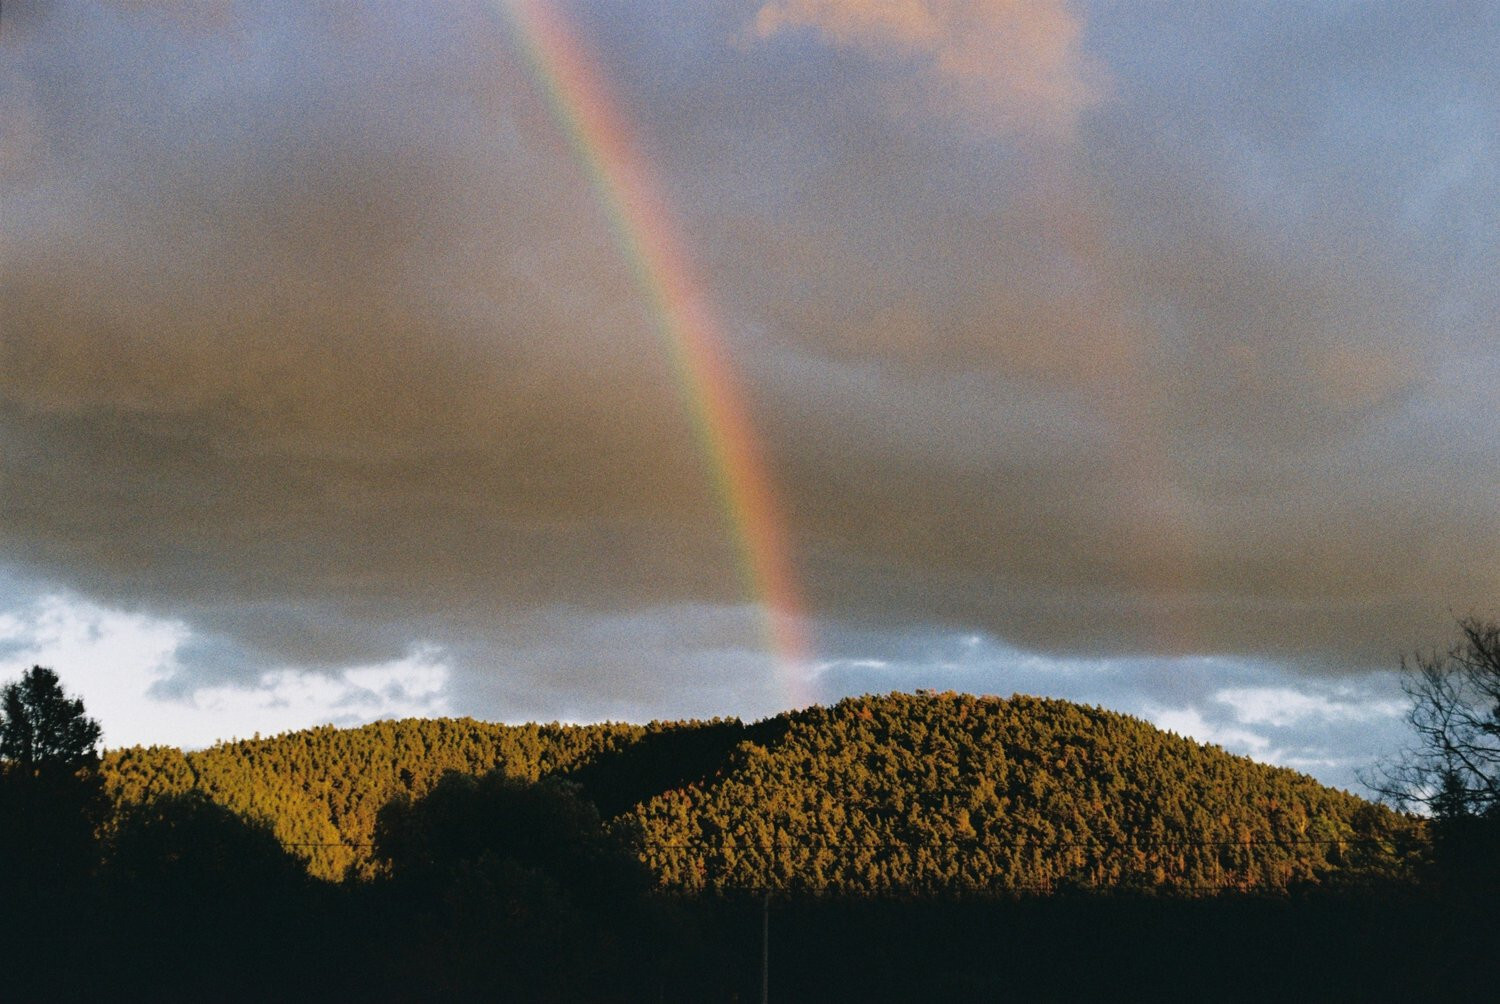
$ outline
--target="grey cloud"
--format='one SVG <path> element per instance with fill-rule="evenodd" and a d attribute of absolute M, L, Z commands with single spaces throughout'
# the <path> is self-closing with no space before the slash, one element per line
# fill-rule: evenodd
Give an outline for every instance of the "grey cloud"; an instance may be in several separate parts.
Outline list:
<path fill-rule="evenodd" d="M 453 700 L 473 706 L 503 708 L 511 720 L 637 721 L 737 715 L 749 720 L 769 716 L 793 703 L 791 684 L 763 643 L 763 613 L 753 606 L 687 603 L 599 614 L 563 605 L 520 634 L 508 630 L 449 653 L 464 664 L 486 668 L 454 680 Z"/>
<path fill-rule="evenodd" d="M 1069 129 L 1043 135 L 977 134 L 939 116 L 889 114 L 910 62 L 777 36 L 746 42 L 759 4 L 707 4 L 653 19 L 634 6 L 570 12 L 599 54 L 716 305 L 778 484 L 814 615 L 827 629 L 903 625 L 917 632 L 980 631 L 1038 652 L 1146 657 L 1216 654 L 1272 658 L 1309 676 L 1384 667 L 1500 588 L 1493 488 L 1500 470 L 1493 390 L 1493 249 L 1475 238 L 1496 213 L 1490 25 L 1428 19 L 1394 32 L 1389 8 L 1281 26 L 1225 11 L 1157 23 L 1151 10 L 1077 9 L 1083 52 L 1109 70 L 1109 99 L 1068 106 Z M 424 643 L 453 656 L 452 692 L 493 713 L 586 717 L 661 708 L 708 714 L 734 694 L 774 695 L 734 548 L 654 319 L 594 190 L 502 20 L 482 5 L 425 10 L 373 5 L 336 18 L 294 4 L 226 5 L 186 24 L 155 4 L 59 5 L 7 5 L 3 83 L 14 110 L 0 127 L 6 253 L 0 283 L 0 558 L 42 581 L 193 626 L 171 689 L 249 680 L 269 666 L 338 667 L 397 658 Z"/>
<path fill-rule="evenodd" d="M 167 65 L 185 44 L 174 25 L 102 13 L 58 13 L 26 50 L 48 100 L 32 116 L 68 155 L 6 193 L 16 204 L 39 207 L 15 233 L 5 279 L 6 553 L 77 588 L 164 611 L 188 611 L 207 634 L 229 634 L 261 657 L 316 663 L 375 657 L 425 617 L 472 623 L 581 594 L 726 593 L 736 588 L 724 543 L 669 368 L 581 173 L 494 23 L 457 60 L 436 62 L 438 46 L 456 42 L 456 24 L 329 24 L 293 5 L 223 37 L 190 35 L 192 67 Z M 121 121 L 93 115 L 101 92 L 133 88 L 142 113 Z"/>
<path fill-rule="evenodd" d="M 821 663 L 816 684 L 824 700 L 868 693 L 925 688 L 1007 696 L 1017 693 L 1056 697 L 1122 711 L 1242 755 L 1299 769 L 1329 784 L 1364 792 L 1360 773 L 1382 758 L 1392 756 L 1410 740 L 1402 719 L 1405 700 L 1394 672 L 1369 673 L 1332 681 L 1311 679 L 1268 661 L 1196 656 L 1176 658 L 1060 658 L 999 643 L 991 635 L 912 632 L 901 635 L 871 629 L 837 631 L 828 639 L 838 654 Z"/>

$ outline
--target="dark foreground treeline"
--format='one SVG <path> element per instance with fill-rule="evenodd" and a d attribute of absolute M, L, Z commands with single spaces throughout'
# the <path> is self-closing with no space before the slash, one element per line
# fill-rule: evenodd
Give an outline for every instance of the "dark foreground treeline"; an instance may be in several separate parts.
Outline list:
<path fill-rule="evenodd" d="M 924 694 L 855 699 L 758 723 L 509 727 L 470 722 L 390 722 L 355 730 L 321 729 L 189 754 L 161 749 L 115 752 L 90 774 L 0 786 L 0 999 L 755 1000 L 761 994 L 763 925 L 769 916 L 770 993 L 776 1000 L 1111 999 L 1464 999 L 1489 995 L 1495 844 L 1488 832 L 1439 831 L 1315 782 L 1162 733 L 1135 719 L 1063 702 Z"/>
<path fill-rule="evenodd" d="M 196 881 L 96 882 L 5 915 L 5 1000 L 290 1000 L 753 1001 L 760 996 L 762 903 L 755 897 L 568 896 L 532 877 L 472 871 L 448 884 L 426 885 L 384 881 L 339 887 L 289 875 L 281 882 L 251 872 L 207 878 L 185 859 Z M 769 909 L 770 997 L 782 1001 L 1101 1000 L 1483 1000 L 1493 994 L 1493 897 L 1386 890 L 1266 897 L 1166 898 L 1078 893 L 984 901 L 775 897 Z"/>

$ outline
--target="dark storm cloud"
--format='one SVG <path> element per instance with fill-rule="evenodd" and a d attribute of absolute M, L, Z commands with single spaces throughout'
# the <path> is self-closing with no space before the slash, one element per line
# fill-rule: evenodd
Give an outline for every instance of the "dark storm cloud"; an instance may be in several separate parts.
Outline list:
<path fill-rule="evenodd" d="M 768 245 L 758 262 L 775 286 L 758 315 L 787 341 L 768 418 L 787 443 L 794 495 L 817 543 L 859 541 L 811 573 L 830 602 L 863 612 L 919 608 L 955 624 L 988 624 L 1025 643 L 1065 649 L 1270 652 L 1321 669 L 1388 663 L 1399 649 L 1440 629 L 1445 609 L 1487 604 L 1495 592 L 1495 396 L 1471 375 L 1496 369 L 1488 303 L 1495 254 L 1476 246 L 1459 220 L 1494 218 L 1494 156 L 1496 99 L 1495 77 L 1469 22 L 1397 25 L 1394 10 L 1372 10 L 1371 19 L 1318 17 L 1294 28 L 1271 16 L 1244 24 L 1104 24 L 1086 40 L 1113 70 L 1111 95 L 1083 116 L 1071 142 L 1016 140 L 998 160 L 993 145 L 870 110 L 859 131 L 802 136 L 820 156 L 790 179 L 806 195 L 769 234 L 759 219 L 742 225 Z M 1450 207 L 1440 220 L 1414 208 L 1437 190 Z M 1449 240 L 1472 248 L 1454 268 Z M 1379 46 L 1343 68 L 1338 55 Z M 836 226 L 817 207 L 840 208 Z"/>
<path fill-rule="evenodd" d="M 29 20 L 13 77 L 30 97 L 27 131 L 8 140 L 28 169 L 11 185 L 4 321 L 5 553 L 86 592 L 190 619 L 195 626 L 245 645 L 259 662 L 332 663 L 404 650 L 412 633 L 494 621 L 510 608 L 731 592 L 737 588 L 668 368 L 586 183 L 493 18 L 458 11 L 451 22 L 370 9 L 352 22 L 290 6 L 253 19 L 234 7 L 212 32 L 133 8 L 66 8 Z"/>
<path fill-rule="evenodd" d="M 1485 607 L 1500 585 L 1494 314 L 1497 101 L 1493 21 L 1395 6 L 1268 16 L 1054 5 L 827 2 L 572 9 L 655 169 L 724 323 L 781 492 L 814 614 L 825 622 L 980 630 L 1040 652 L 1261 655 L 1312 673 L 1367 669 L 1442 632 L 1446 611 Z M 732 546 L 653 319 L 591 186 L 501 17 L 484 4 L 424 8 L 62 3 L 5 6 L 4 273 L 0 288 L 0 554 L 30 576 L 191 626 L 177 689 L 288 665 L 328 668 L 398 658 L 420 642 L 443 646 L 458 663 L 450 689 L 483 707 L 547 716 L 707 706 L 668 697 L 768 687 Z"/>

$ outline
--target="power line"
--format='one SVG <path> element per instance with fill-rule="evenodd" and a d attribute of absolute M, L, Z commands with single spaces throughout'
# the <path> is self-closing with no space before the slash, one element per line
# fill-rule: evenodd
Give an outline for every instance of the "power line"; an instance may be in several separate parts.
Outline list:
<path fill-rule="evenodd" d="M 1403 843 L 1398 839 L 1370 837 L 1208 839 L 1175 839 L 1168 841 L 1141 841 L 1057 840 L 1025 838 L 1002 840 L 979 837 L 964 841 L 910 843 L 899 840 L 845 839 L 837 840 L 837 846 L 886 847 L 895 849 L 932 848 L 1010 848 L 1037 847 L 1047 849 L 1078 848 L 1113 850 L 1175 849 L 1187 847 L 1320 846 L 1366 845 L 1385 846 Z M 729 846 L 695 841 L 665 841 L 651 844 L 645 849 L 656 848 L 751 851 L 768 851 L 764 845 L 744 844 Z"/>
<path fill-rule="evenodd" d="M 1371 837 L 1310 838 L 1176 839 L 1168 841 L 1135 841 L 1113 842 L 1086 840 L 1051 840 L 1026 838 L 1006 840 L 979 838 L 961 842 L 912 844 L 898 840 L 840 839 L 837 846 L 872 847 L 895 849 L 937 848 L 1014 849 L 1028 848 L 1059 849 L 1138 850 L 1225 847 L 1366 846 L 1387 847 L 1409 842 L 1399 839 Z M 762 845 L 727 845 L 688 841 L 654 842 L 641 849 L 645 851 L 662 848 L 721 852 L 727 849 L 739 852 L 771 851 Z M 282 841 L 282 846 L 372 848 L 374 843 L 357 841 Z"/>

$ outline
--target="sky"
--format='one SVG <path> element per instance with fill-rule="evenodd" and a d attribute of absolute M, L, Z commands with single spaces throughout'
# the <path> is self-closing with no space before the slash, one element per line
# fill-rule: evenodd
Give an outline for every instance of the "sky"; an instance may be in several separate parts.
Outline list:
<path fill-rule="evenodd" d="M 764 715 L 845 695 L 922 688 L 1051 695 L 1102 705 L 1344 787 L 1404 743 L 1400 656 L 1448 643 L 1458 615 L 1494 616 L 1500 577 L 1500 14 L 1493 5 L 1354 2 L 1238 4 L 959 0 L 757 0 L 308 4 L 299 0 L 11 0 L 0 16 L 0 678 L 49 664 L 103 724 L 106 744 L 187 744 L 411 714 L 577 721 Z"/>

